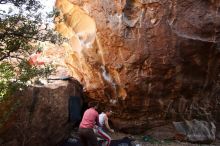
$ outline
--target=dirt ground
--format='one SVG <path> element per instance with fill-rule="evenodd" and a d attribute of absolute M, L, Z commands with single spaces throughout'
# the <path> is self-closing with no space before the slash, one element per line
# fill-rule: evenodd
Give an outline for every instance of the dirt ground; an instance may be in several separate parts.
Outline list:
<path fill-rule="evenodd" d="M 125 137 L 131 137 L 136 140 L 133 143 L 137 146 L 220 146 L 220 141 L 216 141 L 215 143 L 211 144 L 193 144 L 185 142 L 181 142 L 176 140 L 170 140 L 154 139 L 152 142 L 152 140 L 149 142 L 143 140 L 143 135 L 133 135 L 127 134 L 116 132 L 112 134 L 111 135 L 112 139 L 119 139 Z"/>

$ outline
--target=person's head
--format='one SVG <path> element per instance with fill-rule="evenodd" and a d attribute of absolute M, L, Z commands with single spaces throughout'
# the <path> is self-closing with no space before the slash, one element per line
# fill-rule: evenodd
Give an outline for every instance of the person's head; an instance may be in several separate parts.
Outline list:
<path fill-rule="evenodd" d="M 112 110 L 108 109 L 107 110 L 106 108 L 105 113 L 108 117 L 112 115 L 113 114 Z"/>
<path fill-rule="evenodd" d="M 88 103 L 89 108 L 93 108 L 97 110 L 99 106 L 99 102 L 95 101 L 91 101 L 93 102 L 89 102 L 89 105 Z"/>

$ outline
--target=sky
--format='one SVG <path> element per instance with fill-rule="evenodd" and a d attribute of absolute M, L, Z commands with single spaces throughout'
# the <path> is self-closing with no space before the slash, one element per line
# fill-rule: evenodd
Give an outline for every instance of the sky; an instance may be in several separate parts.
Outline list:
<path fill-rule="evenodd" d="M 54 7 L 55 7 L 55 1 L 57 0 L 39 0 L 41 3 L 43 8 L 39 9 L 38 13 L 39 12 L 41 12 L 42 15 L 41 15 L 43 19 L 41 20 L 44 20 L 44 23 L 48 23 L 49 24 L 48 27 L 53 28 L 54 28 L 54 26 L 53 19 L 51 18 L 48 19 L 47 17 L 48 15 L 46 14 L 52 12 Z M 6 4 L 0 4 L 0 14 L 1 12 L 1 11 L 5 11 L 7 13 L 11 8 L 11 13 L 9 14 L 14 14 L 19 12 L 19 9 L 12 4 L 8 3 Z M 1 19 L 1 14 L 0 17 Z"/>
<path fill-rule="evenodd" d="M 50 13 L 48 12 L 52 11 L 54 6 L 55 6 L 55 1 L 57 0 L 39 0 L 43 6 L 44 8 L 40 10 L 42 13 L 43 14 Z M 12 5 L 14 4 L 10 4 L 6 3 L 8 4 L 1 4 L 0 7 L 0 11 L 7 11 L 5 12 L 9 11 L 10 7 L 13 11 L 11 12 L 14 13 L 18 12 L 18 9 L 14 6 Z M 45 16 L 46 18 L 46 15 Z"/>
<path fill-rule="evenodd" d="M 55 6 L 55 1 L 57 0 L 40 0 L 40 1 L 42 4 L 43 5 L 46 7 L 41 11 L 44 12 L 46 12 L 44 13 L 52 11 L 54 6 Z"/>

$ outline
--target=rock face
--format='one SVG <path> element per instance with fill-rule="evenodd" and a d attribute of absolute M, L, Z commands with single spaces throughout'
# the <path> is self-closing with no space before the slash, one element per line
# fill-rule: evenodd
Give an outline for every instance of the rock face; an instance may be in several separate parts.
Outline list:
<path fill-rule="evenodd" d="M 10 105 L 11 109 L 3 111 L 9 114 L 1 114 L 1 124 L 3 119 L 5 118 L 6 123 L 0 127 L 0 137 L 3 141 L 4 146 L 41 146 L 53 146 L 55 145 L 69 135 L 71 123 L 68 122 L 68 101 L 70 96 L 76 96 L 81 97 L 82 91 L 82 86 L 77 82 L 73 80 L 69 81 L 54 81 L 44 86 L 37 86 L 28 88 L 25 92 L 21 92 L 10 98 L 8 105 Z M 8 115 L 8 117 L 3 117 L 3 115 Z M 2 105 L 6 106 L 7 104 Z"/>
<path fill-rule="evenodd" d="M 215 126 L 213 122 L 209 123 L 205 121 L 200 121 L 193 119 L 195 120 L 189 121 L 179 122 L 175 122 L 173 123 L 176 129 L 179 133 L 180 134 L 184 135 L 187 141 L 193 142 L 196 143 L 210 143 L 214 141 L 215 141 L 216 126 Z"/>
<path fill-rule="evenodd" d="M 135 133 L 143 131 L 150 127 L 163 124 L 170 120 L 179 120 L 196 118 L 206 120 L 218 119 L 220 99 L 218 95 L 220 90 L 219 82 L 220 46 L 220 2 L 217 0 L 116 0 L 56 0 L 56 7 L 61 10 L 61 15 L 57 20 L 64 18 L 62 22 L 58 21 L 56 29 L 69 39 L 69 43 L 64 45 L 66 45 L 68 57 L 66 62 L 71 70 L 71 75 L 82 83 L 89 98 L 98 100 L 102 102 L 104 106 L 114 107 L 116 113 L 112 121 L 115 126 L 122 130 Z"/>

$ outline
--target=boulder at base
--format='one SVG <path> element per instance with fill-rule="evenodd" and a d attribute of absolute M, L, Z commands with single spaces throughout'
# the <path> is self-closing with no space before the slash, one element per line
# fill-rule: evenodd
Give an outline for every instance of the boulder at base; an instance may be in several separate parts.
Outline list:
<path fill-rule="evenodd" d="M 178 132 L 177 135 L 184 135 L 187 141 L 191 142 L 204 143 L 210 143 L 214 141 L 215 139 L 216 126 L 215 125 L 213 122 L 201 121 L 195 119 L 191 121 L 177 122 L 173 122 L 174 126 Z"/>

